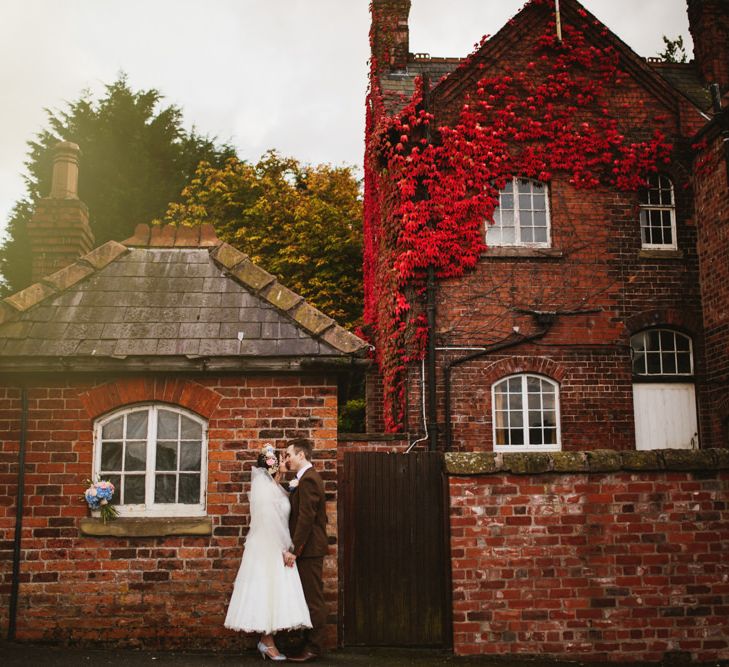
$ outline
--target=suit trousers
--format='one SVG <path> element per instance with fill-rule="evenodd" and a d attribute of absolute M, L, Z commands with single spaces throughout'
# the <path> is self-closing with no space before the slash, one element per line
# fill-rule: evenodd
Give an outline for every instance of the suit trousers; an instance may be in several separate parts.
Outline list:
<path fill-rule="evenodd" d="M 323 557 L 299 557 L 296 562 L 304 594 L 310 614 L 313 627 L 305 633 L 305 650 L 309 650 L 319 655 L 323 653 L 325 638 L 325 629 L 327 617 L 326 605 L 324 596 L 323 575 Z"/>

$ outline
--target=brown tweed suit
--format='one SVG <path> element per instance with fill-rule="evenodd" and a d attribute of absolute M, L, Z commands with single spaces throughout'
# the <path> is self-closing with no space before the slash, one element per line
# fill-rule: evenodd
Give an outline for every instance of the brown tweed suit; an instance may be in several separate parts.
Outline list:
<path fill-rule="evenodd" d="M 297 561 L 297 565 L 313 628 L 306 633 L 306 642 L 304 649 L 320 655 L 323 650 L 324 632 L 327 614 L 323 588 L 323 559 L 328 550 L 326 527 L 327 522 L 324 485 L 321 476 L 312 466 L 301 476 L 298 487 L 290 494 L 291 508 L 289 526 Z"/>

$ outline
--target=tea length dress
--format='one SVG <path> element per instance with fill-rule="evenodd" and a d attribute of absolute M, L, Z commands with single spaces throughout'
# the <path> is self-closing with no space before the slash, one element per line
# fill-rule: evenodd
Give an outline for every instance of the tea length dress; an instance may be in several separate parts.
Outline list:
<path fill-rule="evenodd" d="M 269 474 L 265 469 L 254 467 L 252 471 L 251 490 L 249 496 L 251 519 L 241 564 L 237 575 L 224 624 L 226 628 L 240 631 L 270 634 L 276 631 L 311 627 L 311 620 L 296 566 L 285 567 L 282 554 L 292 545 L 288 525 L 290 505 L 287 493 Z"/>

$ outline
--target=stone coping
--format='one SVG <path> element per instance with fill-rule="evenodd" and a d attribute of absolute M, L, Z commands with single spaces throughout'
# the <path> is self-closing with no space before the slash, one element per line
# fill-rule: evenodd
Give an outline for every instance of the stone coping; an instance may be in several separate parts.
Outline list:
<path fill-rule="evenodd" d="M 705 471 L 729 469 L 729 449 L 712 448 L 700 450 L 683 450 L 675 449 L 640 451 L 627 451 L 605 450 L 540 453 L 449 452 L 445 454 L 445 472 L 449 475 L 480 475 L 498 473 L 527 474 L 560 473 L 597 473 L 627 471 Z"/>
<path fill-rule="evenodd" d="M 81 535 L 95 537 L 158 537 L 188 535 L 195 536 L 207 536 L 212 534 L 212 519 L 208 517 L 175 517 L 153 518 L 135 518 L 121 517 L 105 523 L 99 518 L 84 518 L 79 521 L 79 530 Z"/>

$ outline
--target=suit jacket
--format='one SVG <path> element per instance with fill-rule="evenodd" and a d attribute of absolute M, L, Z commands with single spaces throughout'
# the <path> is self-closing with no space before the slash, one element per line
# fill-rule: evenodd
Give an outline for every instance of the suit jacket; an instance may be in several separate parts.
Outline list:
<path fill-rule="evenodd" d="M 295 553 L 297 557 L 322 557 L 326 555 L 328 550 L 328 542 L 326 532 L 327 517 L 326 513 L 325 494 L 323 480 L 317 471 L 311 466 L 301 477 L 298 486 L 290 495 L 291 509 L 289 521 L 289 526 Z"/>

